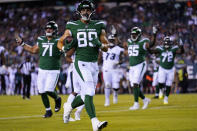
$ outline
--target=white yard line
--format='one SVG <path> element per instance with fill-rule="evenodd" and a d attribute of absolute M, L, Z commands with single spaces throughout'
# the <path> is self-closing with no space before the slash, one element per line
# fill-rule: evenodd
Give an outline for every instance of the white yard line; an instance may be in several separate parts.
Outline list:
<path fill-rule="evenodd" d="M 33 115 L 31 116 L 23 116 L 9 117 L 0 117 L 0 120 L 5 120 L 18 119 L 33 118 L 43 117 L 41 116 L 43 115 Z M 149 107 L 148 110 L 151 109 L 151 110 L 154 109 L 152 110 L 159 109 L 166 109 L 175 108 L 190 107 L 197 107 L 197 105 L 191 105 L 189 106 L 163 106 L 153 107 Z M 102 111 L 97 111 L 97 113 L 101 113 L 112 112 L 121 112 L 130 111 L 129 108 L 128 106 L 128 108 L 124 108 L 123 110 L 123 107 L 120 111 L 120 109 L 116 110 Z M 55 114 L 57 115 L 53 115 L 56 116 L 60 116 L 63 114 Z"/>
<path fill-rule="evenodd" d="M 28 118 L 32 118 L 36 117 L 34 118 L 38 117 L 42 117 L 42 115 L 33 115 L 31 116 L 24 116 L 10 117 L 0 117 L 0 120 L 4 120 L 15 119 L 20 119 Z"/>

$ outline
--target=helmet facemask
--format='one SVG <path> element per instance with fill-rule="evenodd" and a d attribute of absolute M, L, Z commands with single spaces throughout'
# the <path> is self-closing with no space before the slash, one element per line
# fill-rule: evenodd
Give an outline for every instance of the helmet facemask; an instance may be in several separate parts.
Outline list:
<path fill-rule="evenodd" d="M 78 6 L 77 11 L 77 12 L 81 17 L 81 19 L 85 21 L 89 21 L 91 16 L 95 11 L 93 3 L 87 0 L 82 1 Z M 81 11 L 84 9 L 87 9 L 91 11 L 91 13 L 90 14 L 86 12 L 84 15 Z"/>
<path fill-rule="evenodd" d="M 167 50 L 171 45 L 171 41 L 169 36 L 166 36 L 164 39 L 164 46 Z"/>
<path fill-rule="evenodd" d="M 109 43 L 109 47 L 114 47 L 116 44 L 116 40 L 114 35 L 109 35 L 108 38 Z"/>
<path fill-rule="evenodd" d="M 133 41 L 137 41 L 141 36 L 141 29 L 137 27 L 135 27 L 131 29 L 131 40 Z"/>
<path fill-rule="evenodd" d="M 50 21 L 46 24 L 45 29 L 45 35 L 48 37 L 56 36 L 58 32 L 58 26 L 54 21 Z M 54 31 L 51 32 L 47 32 L 46 30 L 48 29 L 52 29 Z"/>

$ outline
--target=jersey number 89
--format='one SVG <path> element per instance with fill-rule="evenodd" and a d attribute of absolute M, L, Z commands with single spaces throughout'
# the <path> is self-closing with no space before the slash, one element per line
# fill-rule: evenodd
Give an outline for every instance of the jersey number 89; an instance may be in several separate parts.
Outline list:
<path fill-rule="evenodd" d="M 94 47 L 91 41 L 94 39 L 92 38 L 97 38 L 97 32 L 86 32 L 88 33 L 84 32 L 79 32 L 77 33 L 78 47 L 88 47 L 86 46 Z"/>

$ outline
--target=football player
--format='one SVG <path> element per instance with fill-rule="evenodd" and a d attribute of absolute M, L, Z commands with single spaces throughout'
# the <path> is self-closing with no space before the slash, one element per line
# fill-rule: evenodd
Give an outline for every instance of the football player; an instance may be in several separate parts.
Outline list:
<path fill-rule="evenodd" d="M 152 98 L 156 99 L 160 98 L 161 99 L 163 95 L 162 95 L 163 93 L 162 94 L 162 90 L 159 89 L 158 82 L 158 77 L 159 63 L 160 59 L 154 54 L 152 56 L 153 70 L 153 79 L 152 86 L 155 87 L 156 91 L 155 89 L 155 96 Z"/>
<path fill-rule="evenodd" d="M 142 37 L 142 30 L 138 27 L 133 27 L 131 30 L 131 38 L 128 39 L 128 47 L 129 63 L 130 67 L 129 74 L 130 83 L 134 93 L 134 105 L 128 109 L 132 110 L 136 110 L 140 108 L 138 100 L 138 97 L 142 98 L 143 100 L 144 105 L 143 105 L 142 109 L 146 109 L 147 108 L 149 103 L 150 103 L 150 99 L 145 97 L 141 90 L 140 89 L 140 84 L 143 78 L 145 71 L 146 73 L 147 64 L 145 60 L 145 56 L 147 52 L 148 49 L 154 46 L 156 37 L 157 29 L 154 25 L 153 29 L 153 33 L 152 42 L 147 38 Z"/>
<path fill-rule="evenodd" d="M 31 53 L 38 53 L 40 57 L 39 60 L 39 67 L 38 74 L 37 83 L 39 94 L 41 94 L 42 101 L 45 107 L 46 111 L 46 112 L 43 117 L 47 118 L 52 116 L 52 113 L 49 101 L 48 95 L 54 99 L 55 101 L 55 112 L 59 111 L 61 107 L 61 97 L 59 97 L 55 91 L 55 88 L 59 77 L 60 71 L 60 61 L 61 53 L 57 47 L 57 43 L 59 39 L 57 35 L 58 31 L 58 26 L 54 21 L 50 21 L 46 24 L 45 29 L 45 36 L 42 36 L 38 37 L 37 42 L 34 46 L 31 46 L 27 44 L 18 36 L 16 36 L 17 43 L 18 43 L 27 51 Z"/>
<path fill-rule="evenodd" d="M 81 88 L 76 78 L 75 74 L 73 74 L 73 67 L 74 69 L 73 65 L 74 67 L 73 61 L 74 63 L 74 54 L 71 54 L 67 53 L 66 55 L 66 59 L 67 63 L 70 63 L 68 70 L 68 75 L 66 85 L 67 88 L 70 87 L 72 88 L 72 92 L 68 97 L 67 102 L 63 104 L 69 103 L 72 103 L 74 99 L 80 92 Z M 78 107 L 77 106 L 77 111 L 75 113 L 75 119 L 74 119 L 70 117 L 69 121 L 81 120 L 80 119 L 80 115 L 85 105 L 84 104 L 82 105 Z"/>
<path fill-rule="evenodd" d="M 6 86 L 5 79 L 5 75 L 7 71 L 5 64 L 5 48 L 2 46 L 0 46 L 0 74 L 1 84 L 2 92 L 0 93 L 5 94 L 6 94 Z"/>
<path fill-rule="evenodd" d="M 108 41 L 106 37 L 105 28 L 105 24 L 103 21 L 93 20 L 90 19 L 91 15 L 95 12 L 94 4 L 88 0 L 84 0 L 77 6 L 77 11 L 80 16 L 80 20 L 67 22 L 66 29 L 64 35 L 60 39 L 58 43 L 58 48 L 64 50 L 65 50 L 65 46 L 69 45 L 69 50 L 67 54 L 75 52 L 75 57 L 73 73 L 76 77 L 74 78 L 77 79 L 81 87 L 80 94 L 76 97 L 72 103 L 68 103 L 64 105 L 64 113 L 63 117 L 64 119 L 64 123 L 68 123 L 70 115 L 73 109 L 84 104 L 85 104 L 85 108 L 90 118 L 92 123 L 93 131 L 99 130 L 107 126 L 108 122 L 106 121 L 99 121 L 96 116 L 95 109 L 93 102 L 93 97 L 95 94 L 95 90 L 98 78 L 98 74 L 99 70 L 97 62 L 99 52 L 100 48 L 103 51 L 107 51 L 108 47 Z M 69 41 L 67 40 L 68 36 L 72 36 L 73 40 Z M 64 47 L 63 42 L 66 38 L 66 44 Z"/>
<path fill-rule="evenodd" d="M 109 48 L 107 52 L 103 52 L 102 54 L 103 62 L 103 77 L 105 85 L 105 102 L 104 106 L 109 106 L 110 104 L 110 99 L 109 99 L 111 88 L 113 89 L 113 103 L 116 104 L 118 100 L 118 94 L 120 78 L 119 75 L 120 75 L 118 66 L 122 63 L 122 57 L 124 50 L 124 49 L 119 46 L 118 47 L 119 41 L 115 34 L 114 36 L 113 34 L 108 36 L 108 41 L 109 39 L 110 44 Z"/>
<path fill-rule="evenodd" d="M 17 71 L 15 66 L 13 63 L 9 68 L 8 66 L 9 80 L 9 93 L 7 94 L 11 95 L 14 95 L 15 85 L 15 75 Z"/>
<path fill-rule="evenodd" d="M 159 77 L 158 79 L 159 83 L 159 88 L 162 89 L 165 87 L 166 88 L 164 100 L 164 104 L 168 104 L 168 99 L 170 92 L 172 84 L 174 80 L 175 69 L 174 65 L 174 61 L 176 54 L 179 54 L 184 53 L 183 43 L 181 42 L 180 41 L 179 46 L 177 45 L 173 45 L 173 41 L 172 43 L 170 36 L 165 36 L 163 40 L 163 45 L 159 46 L 157 46 L 154 50 L 150 50 L 151 53 L 155 53 L 159 54 L 160 58 L 160 64 L 158 73 Z"/>

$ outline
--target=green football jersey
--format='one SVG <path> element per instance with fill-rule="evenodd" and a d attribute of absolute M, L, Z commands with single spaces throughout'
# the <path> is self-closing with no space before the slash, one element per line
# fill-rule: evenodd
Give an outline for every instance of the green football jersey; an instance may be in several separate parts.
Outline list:
<path fill-rule="evenodd" d="M 42 37 L 38 37 L 37 42 L 38 47 L 39 45 L 39 68 L 46 70 L 59 70 L 60 68 L 60 59 L 61 53 L 57 47 L 57 44 L 59 39 L 56 37 L 50 40 L 48 40 L 46 36 L 40 36 Z"/>
<path fill-rule="evenodd" d="M 174 65 L 174 60 L 176 55 L 176 51 L 177 51 L 179 47 L 177 46 L 169 47 L 171 48 L 167 49 L 162 46 L 158 46 L 157 45 L 156 50 L 159 51 L 160 59 L 160 66 L 164 68 L 165 69 L 172 69 Z"/>
<path fill-rule="evenodd" d="M 72 48 L 74 47 L 76 49 L 75 56 L 75 60 L 79 60 L 89 62 L 93 62 L 97 61 L 99 52 L 99 48 L 95 46 L 92 42 L 93 39 L 98 38 L 98 40 L 102 31 L 102 29 L 105 29 L 105 24 L 103 21 L 93 20 L 92 20 L 87 24 L 84 23 L 79 20 L 77 21 L 71 21 L 67 22 L 66 29 L 68 29 L 71 31 L 72 37 L 73 37 L 75 42 L 69 47 Z"/>
<path fill-rule="evenodd" d="M 146 44 L 146 42 L 150 42 L 151 41 L 147 38 L 141 38 L 141 39 L 137 41 L 133 41 L 130 39 L 128 39 L 128 50 L 129 60 L 130 66 L 134 66 L 141 63 L 145 61 L 145 56 L 147 51 L 145 46 Z"/>

